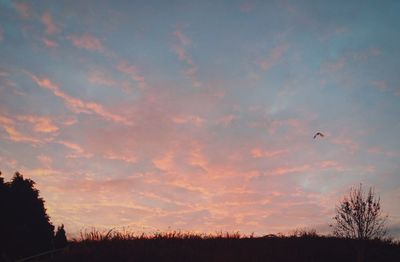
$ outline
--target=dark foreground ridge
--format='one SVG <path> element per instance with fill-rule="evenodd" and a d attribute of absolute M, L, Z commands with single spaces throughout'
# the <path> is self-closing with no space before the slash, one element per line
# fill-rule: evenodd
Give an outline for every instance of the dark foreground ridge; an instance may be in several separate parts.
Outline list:
<path fill-rule="evenodd" d="M 73 241 L 66 250 L 45 261 L 57 261 L 61 262 L 68 261 L 283 261 L 352 261 L 400 261 L 400 244 L 390 241 L 372 240 L 366 241 L 320 236 L 277 236 L 271 235 L 264 237 L 242 237 L 238 235 L 229 235 L 208 237 L 202 237 L 194 235 L 161 235 L 149 238 L 145 237 L 139 237 L 132 239 L 114 237 L 101 239 Z"/>

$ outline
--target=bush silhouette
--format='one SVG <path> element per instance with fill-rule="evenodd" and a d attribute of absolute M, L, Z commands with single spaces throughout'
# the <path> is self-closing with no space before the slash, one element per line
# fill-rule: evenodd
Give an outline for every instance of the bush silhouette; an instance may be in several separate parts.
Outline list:
<path fill-rule="evenodd" d="M 54 249 L 54 227 L 51 223 L 44 207 L 44 200 L 39 196 L 39 192 L 35 187 L 35 182 L 29 179 L 25 179 L 20 173 L 16 172 L 11 181 L 5 183 L 3 178 L 0 176 L 0 206 L 1 210 L 0 221 L 0 254 L 2 259 L 14 259 L 35 254 L 41 252 Z M 66 233 L 62 227 L 59 238 L 61 239 L 62 232 Z"/>
<path fill-rule="evenodd" d="M 54 240 L 54 244 L 56 248 L 62 248 L 66 246 L 67 244 L 67 242 L 66 233 L 64 229 L 64 225 L 62 223 L 62 225 L 58 227 L 56 232 L 55 235 Z"/>

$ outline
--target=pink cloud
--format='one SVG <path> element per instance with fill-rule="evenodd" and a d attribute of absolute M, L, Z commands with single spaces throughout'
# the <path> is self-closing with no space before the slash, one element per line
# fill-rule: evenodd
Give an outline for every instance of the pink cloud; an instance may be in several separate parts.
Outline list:
<path fill-rule="evenodd" d="M 273 150 L 269 151 L 263 150 L 259 148 L 255 148 L 251 150 L 251 153 L 252 157 L 257 158 L 271 158 L 276 156 L 280 156 L 285 154 L 288 153 L 288 150 Z"/>
<path fill-rule="evenodd" d="M 50 13 L 46 12 L 48 13 L 44 13 L 41 18 L 41 22 L 42 22 L 46 29 L 46 33 L 50 35 L 57 33 L 59 30 L 55 23 L 54 22 L 52 17 Z"/>
<path fill-rule="evenodd" d="M 89 73 L 88 78 L 89 82 L 96 84 L 107 86 L 113 86 L 117 85 L 117 81 L 110 76 L 106 73 L 102 71 L 94 70 Z"/>
<path fill-rule="evenodd" d="M 384 155 L 388 157 L 398 157 L 400 156 L 400 152 L 393 151 L 389 151 L 382 149 L 384 148 L 378 147 L 371 147 L 367 149 L 367 152 L 373 154 L 380 154 Z"/>
<path fill-rule="evenodd" d="M 174 50 L 178 56 L 179 60 L 183 61 L 190 65 L 192 65 L 194 64 L 192 59 L 191 57 L 183 47 L 179 46 L 175 46 L 174 49 Z"/>
<path fill-rule="evenodd" d="M 0 122 L 1 126 L 7 134 L 10 140 L 18 142 L 26 142 L 34 144 L 37 144 L 41 142 L 37 139 L 33 137 L 24 134 L 18 131 L 15 126 L 16 124 L 13 119 L 0 115 Z"/>
<path fill-rule="evenodd" d="M 31 115 L 21 115 L 16 117 L 18 120 L 28 122 L 34 125 L 34 131 L 44 133 L 51 133 L 55 132 L 59 130 L 59 128 L 54 124 L 52 119 L 48 117 L 37 116 Z"/>
<path fill-rule="evenodd" d="M 54 41 L 47 38 L 42 38 L 42 41 L 45 47 L 49 48 L 53 48 L 58 47 L 58 43 Z"/>
<path fill-rule="evenodd" d="M 374 80 L 370 82 L 372 83 L 371 84 L 379 90 L 385 92 L 383 91 L 388 91 L 389 89 L 388 85 L 387 84 L 384 80 Z"/>
<path fill-rule="evenodd" d="M 189 123 L 194 125 L 198 127 L 202 126 L 205 121 L 204 119 L 198 116 L 190 115 L 183 115 L 179 116 L 176 116 L 172 118 L 172 121 L 177 124 L 187 124 Z"/>
<path fill-rule="evenodd" d="M 178 43 L 173 46 L 173 51 L 178 55 L 178 59 L 183 62 L 188 66 L 188 68 L 184 70 L 184 75 L 189 78 L 192 82 L 193 87 L 199 87 L 203 84 L 199 80 L 197 76 L 197 72 L 198 68 L 188 51 L 188 49 L 192 46 L 191 41 L 188 37 L 184 35 L 182 31 L 178 30 L 176 30 L 173 34 Z"/>
<path fill-rule="evenodd" d="M 16 3 L 15 1 L 15 7 L 18 13 L 22 18 L 26 19 L 30 17 L 30 8 L 28 4 L 20 2 Z"/>
<path fill-rule="evenodd" d="M 344 171 L 345 169 L 341 164 L 336 161 L 330 160 L 325 160 L 318 163 L 319 167 L 326 169 L 336 169 L 338 171 Z"/>
<path fill-rule="evenodd" d="M 351 139 L 352 138 L 343 137 L 344 136 L 336 138 L 331 141 L 335 144 L 343 146 L 348 150 L 349 150 L 350 153 L 354 154 L 359 148 L 359 147 L 358 143 Z"/>
<path fill-rule="evenodd" d="M 58 140 L 57 143 L 62 145 L 67 148 L 74 152 L 71 154 L 67 155 L 68 158 L 90 158 L 94 155 L 87 152 L 79 145 L 75 143 L 68 141 L 62 140 Z"/>
<path fill-rule="evenodd" d="M 280 62 L 283 56 L 286 52 L 288 48 L 288 45 L 286 44 L 281 44 L 283 45 L 279 45 L 271 50 L 269 53 L 268 58 L 264 59 L 260 59 L 260 60 L 256 62 L 264 71 L 268 70 Z"/>
<path fill-rule="evenodd" d="M 0 25 L 0 41 L 1 43 L 4 39 L 4 31 L 2 27 Z"/>
<path fill-rule="evenodd" d="M 74 97 L 68 95 L 61 91 L 60 87 L 46 78 L 41 78 L 31 74 L 32 79 L 35 81 L 37 85 L 41 87 L 49 90 L 56 96 L 62 99 L 69 108 L 75 112 L 82 113 L 80 112 L 89 113 L 94 113 L 107 120 L 109 120 L 127 125 L 132 123 L 124 117 L 112 113 L 107 110 L 101 105 L 97 103 L 93 102 L 86 102 Z"/>
<path fill-rule="evenodd" d="M 291 173 L 304 172 L 309 171 L 312 167 L 312 166 L 308 164 L 303 164 L 305 165 L 293 166 L 285 166 L 276 168 L 267 173 L 270 175 L 277 176 L 279 176 Z"/>
<path fill-rule="evenodd" d="M 240 6 L 240 10 L 243 12 L 249 12 L 253 10 L 254 8 L 254 2 L 250 0 L 247 0 L 243 2 Z"/>
<path fill-rule="evenodd" d="M 191 42 L 181 31 L 177 30 L 174 33 L 174 34 L 177 38 L 182 46 L 188 46 L 192 43 Z"/>
<path fill-rule="evenodd" d="M 46 155 L 40 154 L 42 155 L 37 156 L 37 158 L 42 165 L 43 166 L 47 168 L 49 168 L 51 165 L 53 161 L 51 157 Z"/>
<path fill-rule="evenodd" d="M 99 39 L 93 36 L 86 34 L 82 35 L 71 35 L 66 38 L 69 39 L 73 45 L 79 48 L 88 50 L 93 51 L 101 52 L 105 51 L 105 49 Z"/>
<path fill-rule="evenodd" d="M 130 64 L 126 61 L 120 61 L 118 65 L 117 64 L 117 69 L 121 72 L 127 75 L 133 80 L 139 83 L 140 87 L 144 88 L 146 84 L 145 79 L 140 73 L 138 69 L 135 65 Z"/>
<path fill-rule="evenodd" d="M 204 146 L 200 143 L 196 141 L 193 141 L 189 144 L 191 144 L 187 160 L 190 165 L 199 167 L 206 172 L 209 168 L 209 164 L 206 156 L 203 151 L 204 151 Z"/>
<path fill-rule="evenodd" d="M 117 160 L 122 161 L 128 163 L 135 163 L 137 162 L 137 158 L 131 154 L 125 154 L 127 155 L 122 154 L 118 154 L 110 152 L 108 153 L 103 154 L 103 157 L 110 160 Z"/>
<path fill-rule="evenodd" d="M 239 118 L 239 117 L 233 114 L 230 114 L 226 115 L 218 119 L 217 122 L 219 124 L 221 124 L 226 127 L 227 126 L 229 126 L 232 122 L 234 120 Z"/>
<path fill-rule="evenodd" d="M 173 160 L 174 158 L 174 154 L 172 151 L 168 151 L 170 152 L 167 152 L 163 155 L 152 160 L 153 164 L 159 169 L 165 171 L 170 171 L 174 169 L 174 164 Z"/>

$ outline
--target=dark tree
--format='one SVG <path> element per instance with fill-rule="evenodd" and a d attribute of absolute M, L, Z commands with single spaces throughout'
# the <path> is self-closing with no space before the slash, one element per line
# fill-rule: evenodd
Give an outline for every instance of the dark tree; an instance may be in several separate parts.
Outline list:
<path fill-rule="evenodd" d="M 55 234 L 54 240 L 54 244 L 56 248 L 62 248 L 66 246 L 67 244 L 67 242 L 66 233 L 64 229 L 64 225 L 62 223 L 62 225 L 57 227 L 57 230 Z"/>
<path fill-rule="evenodd" d="M 39 192 L 35 187 L 35 182 L 29 179 L 24 179 L 22 175 L 17 172 L 10 182 L 4 183 L 4 179 L 0 178 L 0 202 L 2 211 L 0 217 L 0 239 L 1 243 L 0 250 L 0 254 L 4 257 L 15 259 L 15 258 L 22 257 L 53 249 L 54 227 L 49 220 L 44 204 L 44 200 L 39 197 Z"/>
<path fill-rule="evenodd" d="M 339 204 L 336 208 L 336 214 L 334 218 L 333 231 L 334 235 L 342 237 L 357 239 L 383 239 L 387 234 L 387 229 L 386 225 L 387 217 L 382 214 L 379 195 L 377 196 L 371 187 L 365 196 L 361 183 L 358 188 L 351 188 L 349 193 Z"/>

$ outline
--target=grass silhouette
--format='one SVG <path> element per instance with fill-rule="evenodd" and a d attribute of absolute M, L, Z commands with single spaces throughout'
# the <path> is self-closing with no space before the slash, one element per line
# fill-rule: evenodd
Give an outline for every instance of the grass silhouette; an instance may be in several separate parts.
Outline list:
<path fill-rule="evenodd" d="M 289 235 L 269 235 L 262 237 L 255 237 L 251 235 L 243 235 L 237 232 L 232 233 L 196 234 L 181 231 L 159 232 L 152 234 L 135 234 L 124 231 L 120 232 L 111 230 L 102 232 L 94 229 L 90 231 L 82 232 L 78 239 L 73 239 L 65 251 L 54 256 L 51 261 L 179 261 L 317 261 L 400 261 L 400 243 L 392 240 L 359 240 L 339 238 L 319 235 L 314 231 L 297 230 Z"/>

